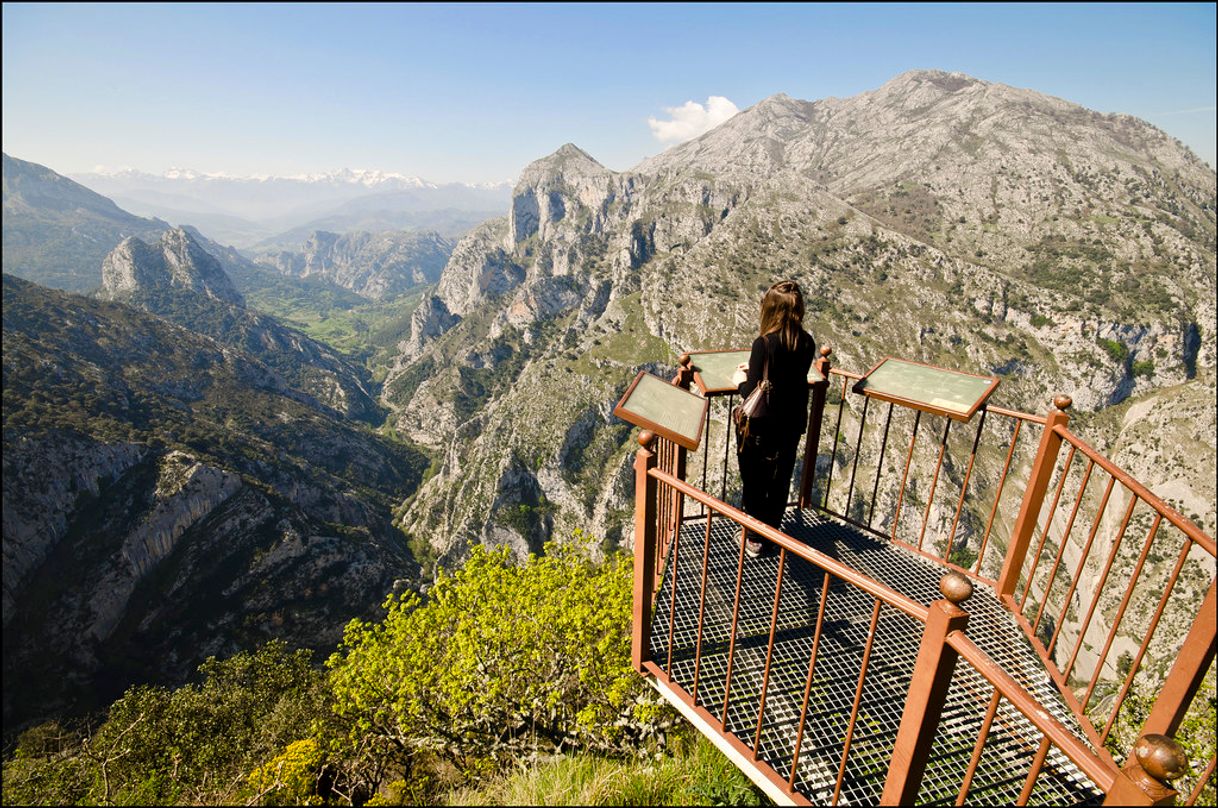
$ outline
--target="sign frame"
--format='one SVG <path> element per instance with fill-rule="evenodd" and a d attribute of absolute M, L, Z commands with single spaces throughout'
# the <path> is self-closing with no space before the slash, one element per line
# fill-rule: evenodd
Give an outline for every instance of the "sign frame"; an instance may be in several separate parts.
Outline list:
<path fill-rule="evenodd" d="M 694 358 L 698 355 L 733 353 L 741 353 L 747 356 L 751 353 L 751 349 L 719 349 L 717 350 L 698 350 L 684 352 L 690 357 L 691 365 L 695 367 L 694 372 L 694 382 L 703 396 L 708 398 L 717 396 L 737 394 L 737 386 L 721 387 L 712 388 L 708 385 L 698 369 Z M 809 369 L 809 376 L 815 374 L 821 377 L 816 380 L 808 379 L 809 388 L 827 381 L 817 368 L 815 360 Z"/>
<path fill-rule="evenodd" d="M 883 401 L 934 414 L 943 415 L 958 421 L 967 422 L 974 416 L 976 412 L 986 406 L 988 400 L 1000 384 L 1001 378 L 993 374 L 985 375 L 968 373 L 890 355 L 883 358 L 858 379 L 852 387 L 853 392 Z M 989 386 L 963 413 L 925 401 L 883 391 L 869 390 L 864 383 L 889 360 L 922 367 L 941 372 L 989 381 Z"/>
<path fill-rule="evenodd" d="M 613 415 L 627 422 L 652 432 L 688 450 L 696 450 L 701 443 L 710 400 L 641 369 L 628 387 L 613 410 Z M 692 439 L 630 410 L 624 406 L 634 392 L 644 376 L 649 376 L 698 401 L 701 405 L 696 434 Z"/>
<path fill-rule="evenodd" d="M 734 394 L 738 391 L 736 386 L 731 386 L 719 388 L 713 388 L 709 386 L 696 366 L 695 356 L 699 355 L 733 353 L 745 353 L 745 362 L 751 349 L 745 349 L 728 349 L 692 351 L 686 352 L 690 358 L 691 364 L 694 368 L 694 382 L 698 387 L 704 397 L 709 397 L 727 394 Z"/>

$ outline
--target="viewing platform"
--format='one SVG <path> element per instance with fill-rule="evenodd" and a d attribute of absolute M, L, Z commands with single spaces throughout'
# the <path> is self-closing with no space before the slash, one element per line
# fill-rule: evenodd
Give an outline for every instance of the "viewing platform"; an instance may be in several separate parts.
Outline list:
<path fill-rule="evenodd" d="M 775 801 L 781 804 L 1194 804 L 1213 784 L 1215 759 L 1190 761 L 1174 738 L 1214 668 L 1215 640 L 1215 545 L 1211 538 L 1068 430 L 1070 400 L 1060 396 L 1045 417 L 1001 409 L 990 402 L 1000 380 L 888 359 L 863 375 L 832 368 L 826 348 L 809 377 L 811 405 L 803 455 L 780 531 L 763 525 L 731 505 L 736 463 L 728 422 L 734 391 L 728 380 L 741 352 L 710 351 L 686 355 L 671 382 L 640 373 L 615 412 L 643 428 L 636 462 L 634 663 L 637 669 Z M 765 537 L 771 553 L 750 559 L 741 543 L 745 527 Z"/>

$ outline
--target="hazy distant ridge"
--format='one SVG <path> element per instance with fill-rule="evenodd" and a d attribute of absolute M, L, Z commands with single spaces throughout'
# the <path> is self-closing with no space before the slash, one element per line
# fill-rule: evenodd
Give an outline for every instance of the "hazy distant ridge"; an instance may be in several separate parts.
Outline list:
<path fill-rule="evenodd" d="M 304 238 L 284 231 L 326 229 L 331 231 L 422 229 L 437 230 L 443 235 L 459 235 L 504 207 L 510 197 L 510 183 L 489 184 L 437 183 L 392 172 L 344 169 L 329 173 L 281 177 L 275 176 L 242 177 L 175 169 L 159 175 L 132 170 L 74 174 L 76 180 L 134 212 L 159 216 L 176 224 L 193 223 L 220 241 L 244 248 L 264 241 L 280 245 Z"/>

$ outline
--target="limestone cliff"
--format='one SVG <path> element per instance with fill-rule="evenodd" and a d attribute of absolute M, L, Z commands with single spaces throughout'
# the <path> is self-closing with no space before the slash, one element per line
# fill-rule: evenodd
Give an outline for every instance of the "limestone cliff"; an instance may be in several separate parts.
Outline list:
<path fill-rule="evenodd" d="M 154 247 L 135 237 L 126 238 L 102 261 L 102 286 L 98 294 L 103 299 L 126 299 L 138 294 L 166 289 L 188 291 L 218 301 L 243 306 L 244 302 L 216 258 L 209 254 L 182 228 L 173 228 L 166 231 Z"/>
<path fill-rule="evenodd" d="M 505 220 L 487 224 L 458 243 L 430 304 L 422 310 L 384 389 L 399 429 L 445 454 L 439 471 L 405 510 L 403 526 L 455 557 L 473 540 L 529 546 L 550 527 L 559 535 L 577 525 L 614 540 L 621 537 L 629 502 L 627 431 L 608 414 L 638 368 L 671 373 L 682 350 L 747 346 L 755 332 L 759 293 L 782 276 L 798 280 L 808 296 L 807 326 L 841 366 L 861 372 L 889 354 L 1004 378 L 999 404 L 1042 413 L 1053 394 L 1067 393 L 1079 412 L 1092 412 L 1196 378 L 1213 394 L 1215 275 L 1215 175 L 1185 149 L 1145 123 L 1123 116 L 1106 116 L 1033 92 L 934 71 L 917 71 L 857 97 L 808 102 L 775 95 L 713 130 L 622 173 L 609 171 L 571 144 L 525 168 Z M 1212 435 L 1202 451 L 1214 455 Z"/>
<path fill-rule="evenodd" d="M 4 440 L 3 444 L 4 725 L 102 707 L 135 682 L 180 683 L 208 654 L 227 655 L 274 637 L 315 649 L 335 644 L 349 618 L 373 615 L 396 580 L 417 581 L 418 568 L 389 516 L 396 503 L 414 492 L 427 460 L 400 442 L 390 442 L 295 389 L 256 358 L 131 306 L 61 293 L 4 276 Z"/>
<path fill-rule="evenodd" d="M 374 300 L 387 299 L 436 282 L 454 247 L 452 242 L 436 233 L 407 231 L 336 233 L 314 231 L 299 251 L 279 251 L 259 254 L 256 262 L 283 274 L 304 278 L 320 278 Z"/>

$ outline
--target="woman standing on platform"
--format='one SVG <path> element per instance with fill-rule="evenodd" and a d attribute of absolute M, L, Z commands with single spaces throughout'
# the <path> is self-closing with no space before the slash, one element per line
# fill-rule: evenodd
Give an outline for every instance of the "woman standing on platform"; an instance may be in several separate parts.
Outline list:
<path fill-rule="evenodd" d="M 738 442 L 738 459 L 743 488 L 742 507 L 745 513 L 778 530 L 786 508 L 799 440 L 805 429 L 808 416 L 808 375 L 815 353 L 815 339 L 803 329 L 804 301 L 799 285 L 789 280 L 774 284 L 762 298 L 760 314 L 760 335 L 754 340 L 748 365 L 739 366 L 748 373 L 737 389 L 744 401 L 765 378 L 771 385 L 763 415 L 749 419 L 748 435 Z M 746 554 L 756 558 L 765 547 L 757 534 L 746 531 Z"/>

